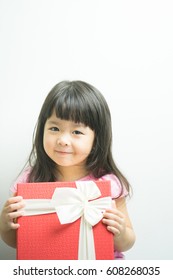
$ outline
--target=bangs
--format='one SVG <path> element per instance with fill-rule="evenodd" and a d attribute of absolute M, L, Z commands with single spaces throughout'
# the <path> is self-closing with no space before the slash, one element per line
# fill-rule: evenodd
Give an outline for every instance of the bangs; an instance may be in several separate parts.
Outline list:
<path fill-rule="evenodd" d="M 60 95 L 56 101 L 54 109 L 57 117 L 64 120 L 68 120 L 72 121 L 76 123 L 82 123 L 87 126 L 89 126 L 93 131 L 95 126 L 94 124 L 96 122 L 94 121 L 95 117 L 93 115 L 92 105 L 88 102 L 89 100 L 88 101 L 85 95 L 85 98 L 81 92 L 81 94 L 77 93 L 73 90 L 68 89 L 70 90 L 67 91 L 69 92 L 65 91 Z"/>

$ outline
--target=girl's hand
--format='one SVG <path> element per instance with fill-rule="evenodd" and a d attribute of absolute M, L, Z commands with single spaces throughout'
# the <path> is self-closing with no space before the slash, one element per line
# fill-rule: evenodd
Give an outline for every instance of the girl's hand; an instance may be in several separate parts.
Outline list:
<path fill-rule="evenodd" d="M 22 209 L 25 205 L 24 206 L 23 198 L 20 196 L 15 196 L 10 198 L 6 201 L 6 202 L 2 210 L 0 218 L 0 226 L 2 231 L 8 231 L 12 229 L 16 230 L 19 226 L 19 225 L 20 224 L 16 223 L 16 219 L 21 216 L 22 216 L 23 212 Z"/>
<path fill-rule="evenodd" d="M 117 209 L 115 208 L 111 208 L 113 209 L 106 210 L 103 215 L 103 223 L 107 226 L 107 230 L 111 232 L 115 235 L 115 238 L 123 237 L 126 231 L 125 215 Z"/>

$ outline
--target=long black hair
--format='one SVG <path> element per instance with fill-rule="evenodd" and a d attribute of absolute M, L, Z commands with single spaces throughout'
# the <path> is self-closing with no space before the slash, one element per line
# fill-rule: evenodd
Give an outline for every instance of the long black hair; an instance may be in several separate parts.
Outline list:
<path fill-rule="evenodd" d="M 56 163 L 49 158 L 44 149 L 43 144 L 44 127 L 47 119 L 52 115 L 53 111 L 55 111 L 57 117 L 66 120 L 70 120 L 79 123 L 83 123 L 95 132 L 95 138 L 92 150 L 86 161 L 86 168 L 89 174 L 92 174 L 96 179 L 106 174 L 114 173 L 117 176 L 121 184 L 125 186 L 129 192 L 129 184 L 127 180 L 116 165 L 112 155 L 112 135 L 111 114 L 107 102 L 101 93 L 93 86 L 83 81 L 62 81 L 53 87 L 53 88 L 47 96 L 44 102 L 39 115 L 35 131 L 32 150 L 29 159 L 29 164 L 32 168 L 28 178 L 28 182 L 49 182 L 57 180 L 57 172 Z"/>

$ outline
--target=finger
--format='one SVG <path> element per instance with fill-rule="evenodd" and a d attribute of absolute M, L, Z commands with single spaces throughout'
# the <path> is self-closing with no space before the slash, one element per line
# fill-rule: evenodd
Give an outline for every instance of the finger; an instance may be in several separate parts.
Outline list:
<path fill-rule="evenodd" d="M 104 213 L 104 215 L 108 213 L 111 213 L 117 215 L 122 218 L 124 218 L 124 214 L 122 212 L 115 208 L 111 209 L 107 209 Z"/>
<path fill-rule="evenodd" d="M 113 227 L 119 230 L 121 230 L 122 226 L 121 224 L 116 221 L 107 219 L 103 219 L 103 223 L 108 226 Z"/>
<path fill-rule="evenodd" d="M 7 206 L 6 205 L 6 210 L 8 213 L 16 211 L 21 209 L 25 207 L 25 204 L 22 200 L 21 202 L 10 204 Z"/>
<path fill-rule="evenodd" d="M 124 218 L 122 218 L 114 214 L 110 213 L 104 213 L 103 218 L 107 220 L 110 220 L 115 221 L 120 224 L 124 224 Z"/>
<path fill-rule="evenodd" d="M 6 201 L 5 206 L 7 206 L 11 204 L 19 202 L 23 200 L 23 197 L 19 196 L 15 196 L 10 198 Z"/>
<path fill-rule="evenodd" d="M 20 226 L 20 224 L 12 222 L 8 224 L 9 228 L 14 229 L 18 229 Z"/>
<path fill-rule="evenodd" d="M 9 215 L 7 215 L 9 220 L 11 220 L 11 221 L 17 218 L 19 218 L 19 217 L 24 215 L 24 211 L 17 211 L 13 212 L 7 214 Z"/>
<path fill-rule="evenodd" d="M 116 237 L 120 236 L 121 233 L 120 232 L 118 229 L 110 226 L 107 226 L 107 230 L 112 233 L 116 236 L 118 236 Z"/>

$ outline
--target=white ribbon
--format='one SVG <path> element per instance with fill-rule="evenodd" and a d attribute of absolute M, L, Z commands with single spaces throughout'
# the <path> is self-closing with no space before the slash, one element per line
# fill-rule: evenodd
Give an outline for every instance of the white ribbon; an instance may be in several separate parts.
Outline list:
<path fill-rule="evenodd" d="M 60 188 L 56 188 L 53 194 L 52 199 L 25 199 L 25 204 L 24 215 L 27 216 L 34 215 L 47 214 L 56 212 L 59 218 L 61 224 L 72 223 L 81 217 L 79 237 L 78 259 L 83 260 L 90 260 L 96 258 L 95 254 L 95 250 L 93 233 L 92 226 L 96 225 L 103 217 L 103 211 L 108 208 L 111 208 L 111 197 L 105 197 L 97 199 L 101 196 L 100 191 L 96 184 L 92 181 L 82 181 L 80 182 L 76 182 L 76 188 L 64 187 Z"/>

